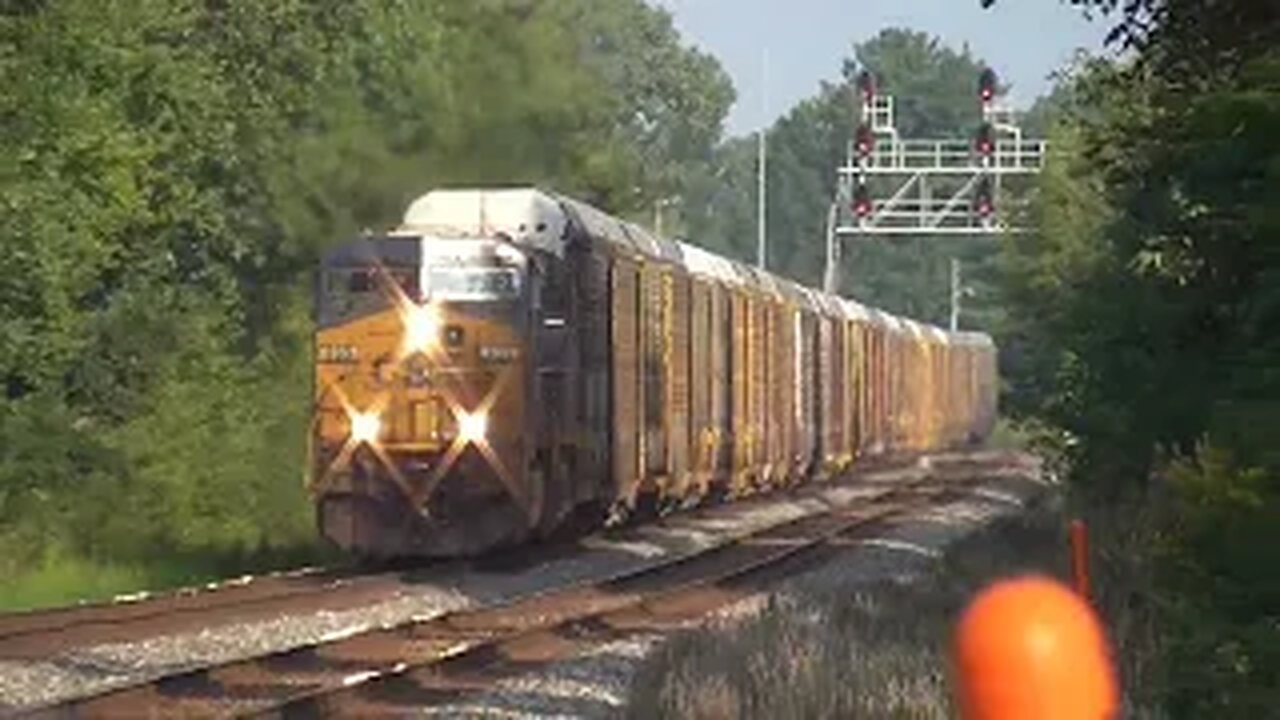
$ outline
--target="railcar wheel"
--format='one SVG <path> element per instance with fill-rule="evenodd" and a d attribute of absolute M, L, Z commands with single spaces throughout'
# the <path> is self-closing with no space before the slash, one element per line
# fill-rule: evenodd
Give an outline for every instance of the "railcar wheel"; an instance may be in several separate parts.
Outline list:
<path fill-rule="evenodd" d="M 726 502 L 729 498 L 729 489 L 727 484 L 723 482 L 711 482 L 707 486 L 700 498 L 697 507 L 712 507 L 720 505 Z"/>
<path fill-rule="evenodd" d="M 570 522 L 566 524 L 571 527 L 574 534 L 588 534 L 606 526 L 610 516 L 609 509 L 600 499 L 592 499 L 578 504 L 573 509 L 570 515 Z"/>
<path fill-rule="evenodd" d="M 661 510 L 659 496 L 657 492 L 641 492 L 637 497 L 629 518 L 629 522 L 638 523 L 648 522 L 656 519 L 659 515 Z"/>

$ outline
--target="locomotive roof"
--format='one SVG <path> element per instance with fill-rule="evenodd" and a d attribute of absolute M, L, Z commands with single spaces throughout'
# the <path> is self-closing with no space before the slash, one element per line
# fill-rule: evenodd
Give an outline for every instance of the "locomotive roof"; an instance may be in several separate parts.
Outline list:
<path fill-rule="evenodd" d="M 656 259 L 683 267 L 693 274 L 732 285 L 750 287 L 764 293 L 787 298 L 798 304 L 882 326 L 894 333 L 946 343 L 994 346 L 990 338 L 982 333 L 953 333 L 896 316 L 837 296 L 832 296 L 689 244 L 658 237 L 636 224 L 615 217 L 581 201 L 530 187 L 508 188 L 438 189 L 421 196 L 410 205 L 397 232 L 462 237 L 492 237 L 503 234 L 513 242 L 562 256 L 574 226 L 594 240 L 606 242 L 614 251 Z"/>

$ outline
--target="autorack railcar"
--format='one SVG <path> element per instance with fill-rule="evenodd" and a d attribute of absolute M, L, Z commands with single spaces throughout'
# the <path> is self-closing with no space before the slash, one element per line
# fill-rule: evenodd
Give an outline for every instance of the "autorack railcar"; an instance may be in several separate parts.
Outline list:
<path fill-rule="evenodd" d="M 533 188 L 437 190 L 414 201 L 395 230 L 342 243 L 325 257 L 318 280 L 315 391 L 310 478 L 321 534 L 351 552 L 367 556 L 457 556 L 547 536 L 574 520 L 592 524 L 647 508 L 686 504 L 711 495 L 732 497 L 836 473 L 867 454 L 951 447 L 986 437 L 995 415 L 994 346 L 985 335 L 946 333 L 816 291 L 684 243 L 667 240 L 579 201 Z"/>

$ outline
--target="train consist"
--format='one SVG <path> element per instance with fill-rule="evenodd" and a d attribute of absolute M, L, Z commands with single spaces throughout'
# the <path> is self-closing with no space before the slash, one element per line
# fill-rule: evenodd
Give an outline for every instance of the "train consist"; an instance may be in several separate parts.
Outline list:
<path fill-rule="evenodd" d="M 731 498 L 840 471 L 862 455 L 960 446 L 986 438 L 995 420 L 995 347 L 986 335 L 942 331 L 818 292 L 686 244 L 665 240 L 581 202 L 534 189 L 436 190 L 411 203 L 398 230 L 341 244 L 325 257 L 318 284 L 314 415 L 309 479 L 322 535 L 352 553 L 368 557 L 468 555 L 549 535 L 568 525 L 716 496 Z"/>

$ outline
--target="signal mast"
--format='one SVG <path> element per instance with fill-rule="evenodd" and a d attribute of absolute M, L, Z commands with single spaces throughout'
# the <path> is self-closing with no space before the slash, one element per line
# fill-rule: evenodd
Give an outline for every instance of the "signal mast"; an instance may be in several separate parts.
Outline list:
<path fill-rule="evenodd" d="M 996 201 L 1015 202 L 1001 194 L 1001 180 L 1010 176 L 1032 176 L 1042 169 L 1046 147 L 1045 140 L 1024 138 L 1013 110 L 998 103 L 998 76 L 988 67 L 979 74 L 977 92 L 981 120 L 970 139 L 902 139 L 894 123 L 894 96 L 880 93 L 875 76 L 864 68 L 854 81 L 860 106 L 859 122 L 837 175 L 837 198 L 828 219 L 825 290 L 837 292 L 840 249 L 842 240 L 883 236 L 938 238 L 945 236 L 989 237 L 999 233 L 1027 232 L 998 216 Z M 952 326 L 957 326 L 959 300 L 964 291 L 959 287 L 958 268 L 953 259 Z"/>

